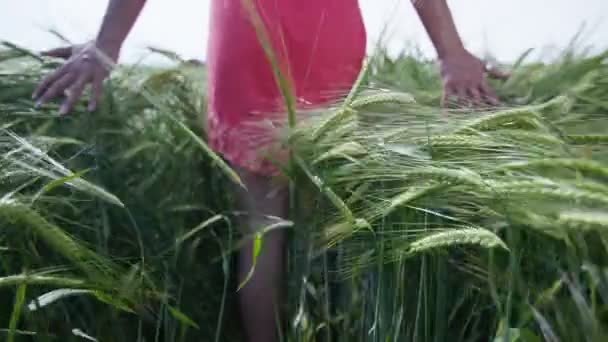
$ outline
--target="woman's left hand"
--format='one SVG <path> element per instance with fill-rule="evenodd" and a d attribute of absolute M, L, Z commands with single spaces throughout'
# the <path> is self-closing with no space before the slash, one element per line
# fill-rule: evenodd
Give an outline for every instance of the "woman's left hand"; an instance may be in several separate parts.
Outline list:
<path fill-rule="evenodd" d="M 491 105 L 495 106 L 500 104 L 498 98 L 487 82 L 486 75 L 503 80 L 507 79 L 510 75 L 492 68 L 488 68 L 484 62 L 465 50 L 460 52 L 441 58 L 439 63 L 441 76 L 443 81 L 443 91 L 442 104 L 444 107 L 454 103 L 462 107 Z"/>

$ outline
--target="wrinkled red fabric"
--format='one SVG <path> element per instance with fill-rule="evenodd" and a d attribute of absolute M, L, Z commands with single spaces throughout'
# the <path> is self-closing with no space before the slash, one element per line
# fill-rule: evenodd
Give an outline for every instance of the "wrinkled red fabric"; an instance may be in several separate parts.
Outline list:
<path fill-rule="evenodd" d="M 232 164 L 255 173 L 269 175 L 277 173 L 277 167 L 267 157 L 268 153 L 280 161 L 284 161 L 286 153 L 272 144 L 277 143 L 277 132 L 287 119 L 284 103 L 269 61 L 258 39 L 248 11 L 241 0 L 212 0 L 209 44 L 208 49 L 208 100 L 207 135 L 210 146 Z M 359 73 L 365 56 L 366 44 L 366 33 L 357 0 L 246 0 L 251 2 L 263 24 L 280 69 L 289 83 L 297 101 L 298 108 L 319 106 L 338 99 L 348 93 Z"/>

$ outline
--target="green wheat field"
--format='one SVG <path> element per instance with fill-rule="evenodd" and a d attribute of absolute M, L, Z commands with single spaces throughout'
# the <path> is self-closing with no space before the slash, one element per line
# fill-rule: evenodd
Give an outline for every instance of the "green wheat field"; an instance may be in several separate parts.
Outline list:
<path fill-rule="evenodd" d="M 394 58 L 381 51 L 374 55 L 348 98 L 313 114 L 280 134 L 292 149 L 292 162 L 284 171 L 292 183 L 290 241 L 288 256 L 289 314 L 282 333 L 282 341 L 548 342 L 608 341 L 608 52 L 588 56 L 571 49 L 549 64 L 534 62 L 526 55 L 508 68 L 514 73 L 510 80 L 492 83 L 502 101 L 502 107 L 484 110 L 440 108 L 441 86 L 434 63 L 410 52 Z M 229 190 L 237 180 L 231 169 L 205 146 L 205 70 L 168 53 L 172 67 L 117 66 L 98 109 L 88 114 L 84 99 L 70 116 L 58 118 L 56 103 L 35 109 L 30 96 L 40 78 L 60 63 L 6 42 L 0 50 L 0 341 L 243 341 L 236 303 L 235 252 L 246 238 L 233 223 L 236 216 Z"/>

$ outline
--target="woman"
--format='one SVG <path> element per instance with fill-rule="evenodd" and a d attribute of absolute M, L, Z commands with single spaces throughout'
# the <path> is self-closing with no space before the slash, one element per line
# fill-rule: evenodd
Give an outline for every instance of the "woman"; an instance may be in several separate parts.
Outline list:
<path fill-rule="evenodd" d="M 286 188 L 272 189 L 271 178 L 278 170 L 260 153 L 279 153 L 268 149 L 273 143 L 274 119 L 282 113 L 282 99 L 266 54 L 258 40 L 249 9 L 253 8 L 283 75 L 290 85 L 299 107 L 319 105 L 338 98 L 349 90 L 360 71 L 366 48 L 366 34 L 357 0 L 212 0 L 208 66 L 209 84 L 208 136 L 211 147 L 225 158 L 237 170 L 248 190 L 238 190 L 240 204 L 249 214 L 241 223 L 254 231 L 271 223 L 269 217 L 286 217 L 287 211 Z M 64 93 L 66 97 L 59 114 L 67 114 L 89 83 L 93 89 L 88 109 L 95 109 L 101 92 L 103 81 L 109 73 L 107 58 L 116 63 L 122 45 L 144 5 L 145 0 L 110 0 L 102 25 L 95 40 L 85 45 L 51 50 L 46 55 L 67 58 L 66 63 L 42 81 L 33 95 L 39 105 Z M 477 105 L 485 101 L 495 105 L 496 99 L 483 77 L 486 72 L 499 77 L 506 76 L 486 69 L 482 62 L 465 50 L 454 25 L 446 0 L 418 0 L 413 3 L 438 53 L 444 89 L 444 102 L 451 96 Z M 264 249 L 258 257 L 254 275 L 240 293 L 241 309 L 247 335 L 250 341 L 267 342 L 277 340 L 275 308 L 279 302 L 283 275 L 284 233 L 279 230 L 268 234 L 264 241 Z M 252 265 L 251 245 L 240 251 L 239 278 L 244 280 Z"/>

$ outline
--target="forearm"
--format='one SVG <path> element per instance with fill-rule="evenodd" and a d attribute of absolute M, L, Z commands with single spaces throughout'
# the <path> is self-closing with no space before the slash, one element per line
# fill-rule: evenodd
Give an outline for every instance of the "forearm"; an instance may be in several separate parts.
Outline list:
<path fill-rule="evenodd" d="M 449 55 L 461 53 L 464 49 L 462 41 L 458 33 L 446 0 L 411 0 L 437 52 L 439 58 L 444 58 Z"/>
<path fill-rule="evenodd" d="M 118 53 L 124 41 L 132 28 L 145 4 L 146 0 L 110 0 L 99 31 L 96 40 L 97 46 L 109 53 Z"/>

